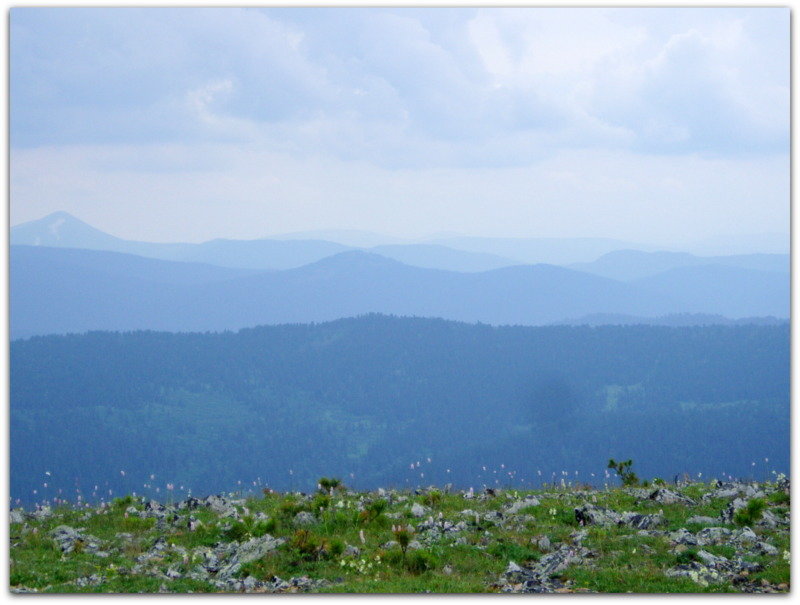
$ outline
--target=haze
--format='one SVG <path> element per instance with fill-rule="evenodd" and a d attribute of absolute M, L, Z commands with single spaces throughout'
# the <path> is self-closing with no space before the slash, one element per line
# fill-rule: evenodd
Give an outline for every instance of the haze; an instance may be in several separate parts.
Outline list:
<path fill-rule="evenodd" d="M 10 19 L 11 225 L 64 210 L 108 233 L 132 240 L 198 242 L 218 237 L 246 239 L 296 231 L 354 229 L 411 239 L 442 231 L 493 237 L 601 237 L 668 245 L 768 233 L 789 238 L 789 10 L 785 8 L 518 9 L 314 8 L 292 9 L 13 8 Z"/>

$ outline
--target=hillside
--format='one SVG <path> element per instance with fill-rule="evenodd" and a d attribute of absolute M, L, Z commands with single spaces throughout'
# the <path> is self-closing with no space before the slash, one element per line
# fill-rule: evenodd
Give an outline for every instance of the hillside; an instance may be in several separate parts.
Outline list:
<path fill-rule="evenodd" d="M 11 246 L 10 259 L 11 339 L 45 334 L 107 330 L 221 331 L 276 323 L 325 321 L 372 312 L 504 325 L 540 325 L 600 314 L 650 318 L 685 312 L 723 315 L 732 318 L 774 315 L 779 318 L 788 317 L 789 281 L 784 274 L 721 266 L 683 267 L 628 283 L 551 265 L 522 265 L 472 273 L 415 267 L 362 251 L 346 251 L 295 269 L 280 271 L 237 270 L 204 264 L 158 260 L 111 252 L 35 246 Z"/>
<path fill-rule="evenodd" d="M 321 475 L 334 472 L 362 488 L 414 484 L 424 471 L 426 481 L 461 485 L 502 480 L 501 465 L 526 481 L 567 470 L 580 481 L 593 482 L 604 473 L 597 461 L 620 456 L 633 457 L 646 477 L 688 471 L 706 476 L 748 476 L 767 457 L 771 469 L 789 471 L 789 326 L 715 326 L 675 328 L 655 326 L 547 327 L 494 327 L 436 320 L 367 316 L 321 324 L 268 326 L 231 333 L 90 333 L 86 335 L 36 337 L 11 344 L 11 497 L 31 501 L 45 471 L 53 472 L 47 493 L 103 490 L 143 492 L 140 477 L 151 475 L 207 493 L 261 477 L 278 490 L 309 486 Z M 409 463 L 432 458 L 422 470 L 409 470 Z"/>
<path fill-rule="evenodd" d="M 676 485 L 609 487 L 597 490 L 570 483 L 531 490 L 491 488 L 455 491 L 450 486 L 357 492 L 324 477 L 315 493 L 237 492 L 201 497 L 170 493 L 166 502 L 128 495 L 89 506 L 61 503 L 28 511 L 16 508 L 10 514 L 10 583 L 12 592 L 80 593 L 498 593 L 787 593 L 790 581 L 789 482 L 781 475 L 763 483 L 683 481 Z"/>

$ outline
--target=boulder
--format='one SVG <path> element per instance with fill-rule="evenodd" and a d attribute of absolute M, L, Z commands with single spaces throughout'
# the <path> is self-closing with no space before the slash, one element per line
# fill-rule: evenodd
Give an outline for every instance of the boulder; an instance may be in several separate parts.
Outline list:
<path fill-rule="evenodd" d="M 314 525 L 319 521 L 317 519 L 311 512 L 301 511 L 296 514 L 293 521 L 294 525 L 298 527 L 306 527 Z"/>
<path fill-rule="evenodd" d="M 504 511 L 506 515 L 512 514 L 516 514 L 523 509 L 532 506 L 536 506 L 540 505 L 540 501 L 534 497 L 530 496 L 526 498 L 526 499 L 514 502 L 508 507 Z"/>
<path fill-rule="evenodd" d="M 237 546 L 232 554 L 230 554 L 224 566 L 220 567 L 216 578 L 225 580 L 224 579 L 233 577 L 243 564 L 262 558 L 268 553 L 276 549 L 286 541 L 282 538 L 275 538 L 266 533 L 264 536 L 252 539 Z"/>
<path fill-rule="evenodd" d="M 429 509 L 425 507 L 420 504 L 415 502 L 411 507 L 410 511 L 412 516 L 416 518 L 420 518 L 425 516 L 428 513 Z"/>
<path fill-rule="evenodd" d="M 659 488 L 652 492 L 648 497 L 648 499 L 665 504 L 683 504 L 689 506 L 693 506 L 697 504 L 695 501 L 674 491 L 664 488 Z"/>

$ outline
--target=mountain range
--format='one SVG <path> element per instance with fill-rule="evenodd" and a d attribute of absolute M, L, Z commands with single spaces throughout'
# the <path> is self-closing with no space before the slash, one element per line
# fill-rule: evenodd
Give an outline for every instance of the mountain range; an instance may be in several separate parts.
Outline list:
<path fill-rule="evenodd" d="M 709 323 L 709 316 L 723 316 L 717 323 L 749 317 L 788 317 L 789 292 L 788 255 L 744 255 L 724 257 L 698 257 L 684 253 L 623 250 L 606 253 L 592 262 L 558 266 L 544 263 L 522 264 L 489 253 L 458 250 L 437 244 L 385 245 L 363 250 L 321 240 L 214 240 L 200 244 L 163 244 L 120 240 L 62 213 L 12 228 L 10 260 L 11 337 L 18 338 L 41 334 L 109 330 L 148 329 L 174 331 L 234 330 L 261 324 L 317 322 L 375 312 L 404 316 L 433 317 L 498 325 L 539 325 L 562 322 L 596 323 L 598 317 L 609 317 L 608 322 L 630 323 L 631 315 L 646 324 L 663 315 L 699 314 L 696 323 Z"/>

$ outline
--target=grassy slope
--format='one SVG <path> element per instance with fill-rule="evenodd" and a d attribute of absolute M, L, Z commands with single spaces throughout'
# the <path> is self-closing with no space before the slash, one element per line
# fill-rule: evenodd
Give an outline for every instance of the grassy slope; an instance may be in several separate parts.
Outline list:
<path fill-rule="evenodd" d="M 142 503 L 127 497 L 101 509 L 58 508 L 52 517 L 11 524 L 10 587 L 47 592 L 159 592 L 218 592 L 213 583 L 185 578 L 170 580 L 131 571 L 137 557 L 148 551 L 159 536 L 187 550 L 187 558 L 169 548 L 149 566 L 158 570 L 177 569 L 182 575 L 195 567 L 202 558 L 197 549 L 236 539 L 242 541 L 265 534 L 288 539 L 286 543 L 260 560 L 246 564 L 238 574 L 264 580 L 305 576 L 332 582 L 324 591 L 351 593 L 383 592 L 404 593 L 424 591 L 454 593 L 497 591 L 494 585 L 511 560 L 523 566 L 544 556 L 536 542 L 543 535 L 556 547 L 578 529 L 573 508 L 589 501 L 618 511 L 663 512 L 670 531 L 683 527 L 695 532 L 704 526 L 685 524 L 692 515 L 718 516 L 729 500 L 716 499 L 693 506 L 663 504 L 638 498 L 630 490 L 616 489 L 586 493 L 564 489 L 537 492 L 504 490 L 495 497 L 467 499 L 461 494 L 394 492 L 393 502 L 376 516 L 359 512 L 359 501 L 378 501 L 378 495 L 336 491 L 331 497 L 318 494 L 311 497 L 276 493 L 245 499 L 236 508 L 250 512 L 226 531 L 231 522 L 206 509 L 177 511 L 183 517 L 192 514 L 204 524 L 193 532 L 176 524 L 159 530 L 154 519 L 124 513 L 131 505 L 142 511 Z M 691 556 L 677 550 L 666 536 L 641 536 L 632 528 L 590 526 L 583 544 L 595 553 L 592 566 L 571 566 L 561 573 L 561 579 L 571 581 L 571 589 L 605 592 L 738 592 L 738 588 L 728 583 L 701 586 L 688 579 L 666 577 L 664 571 Z M 412 534 L 424 547 L 403 554 L 398 546 L 386 549 L 381 546 L 394 539 L 392 524 L 418 524 L 429 516 L 437 518 L 440 512 L 444 520 L 467 522 L 465 531 L 428 541 L 420 534 Z M 755 529 L 761 538 L 778 548 L 779 556 L 749 557 L 765 566 L 749 580 L 765 580 L 775 585 L 789 582 L 789 562 L 781 555 L 789 549 L 789 531 Z M 106 558 L 80 550 L 63 555 L 49 534 L 58 525 L 69 525 L 102 540 Z M 541 504 L 527 507 L 501 524 L 484 519 L 485 513 L 501 509 L 533 492 Z M 313 512 L 319 520 L 304 533 L 294 526 L 293 517 L 301 510 Z M 696 499 L 713 488 L 697 482 L 679 490 Z M 780 497 L 771 497 L 768 509 L 783 516 L 789 506 Z M 422 519 L 413 518 L 409 510 L 414 501 L 431 509 Z M 99 585 L 78 586 L 74 580 L 94 574 L 104 579 Z M 733 557 L 731 545 L 703 547 L 712 554 Z M 344 554 L 345 544 L 359 547 L 358 556 Z M 479 519 L 460 514 L 466 508 L 479 513 Z M 121 531 L 133 535 L 131 540 L 116 537 Z M 465 538 L 465 544 L 453 544 L 457 536 Z M 260 512 L 268 518 L 255 519 Z"/>

